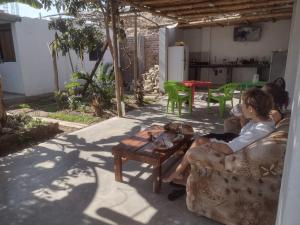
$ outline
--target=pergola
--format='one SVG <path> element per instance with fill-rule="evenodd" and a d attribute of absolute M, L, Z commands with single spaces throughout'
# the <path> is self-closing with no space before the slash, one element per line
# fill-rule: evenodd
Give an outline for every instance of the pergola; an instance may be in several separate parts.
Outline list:
<path fill-rule="evenodd" d="M 171 19 L 176 23 L 178 28 L 202 27 L 207 26 L 222 26 L 238 24 L 249 24 L 257 22 L 274 21 L 284 19 L 290 19 L 293 11 L 293 0 L 120 0 L 119 2 L 124 5 L 129 5 L 142 12 L 149 12 L 155 15 L 165 17 Z"/>

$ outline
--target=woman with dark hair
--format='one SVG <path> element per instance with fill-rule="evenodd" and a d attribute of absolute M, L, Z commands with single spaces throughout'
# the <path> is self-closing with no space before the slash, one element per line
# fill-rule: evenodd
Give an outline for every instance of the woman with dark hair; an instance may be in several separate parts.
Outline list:
<path fill-rule="evenodd" d="M 289 103 L 289 97 L 288 93 L 285 89 L 285 82 L 283 78 L 277 78 L 277 79 L 270 83 L 265 84 L 262 88 L 262 90 L 268 93 L 272 96 L 274 104 L 274 106 L 270 113 L 271 118 L 273 119 L 275 123 L 277 123 L 282 119 L 284 115 L 283 113 L 283 109 L 286 109 Z"/>

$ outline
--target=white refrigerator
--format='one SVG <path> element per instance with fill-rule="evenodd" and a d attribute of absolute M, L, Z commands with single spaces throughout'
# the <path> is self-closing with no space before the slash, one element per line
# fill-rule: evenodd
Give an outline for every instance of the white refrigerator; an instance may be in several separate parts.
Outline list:
<path fill-rule="evenodd" d="M 187 80 L 188 80 L 189 62 L 189 51 L 188 46 L 171 46 L 173 47 L 168 47 L 168 80 L 182 81 Z"/>

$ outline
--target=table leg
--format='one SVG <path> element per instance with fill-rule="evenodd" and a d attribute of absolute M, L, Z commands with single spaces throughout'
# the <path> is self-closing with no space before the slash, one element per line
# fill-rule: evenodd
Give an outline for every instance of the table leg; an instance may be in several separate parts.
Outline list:
<path fill-rule="evenodd" d="M 160 191 L 161 185 L 161 181 L 162 179 L 161 174 L 162 176 L 161 169 L 161 165 L 159 164 L 160 165 L 153 166 L 153 191 L 154 193 L 158 193 Z"/>
<path fill-rule="evenodd" d="M 192 89 L 192 105 L 194 105 L 194 101 L 195 91 L 195 86 L 193 84 Z"/>
<path fill-rule="evenodd" d="M 123 181 L 122 176 L 122 157 L 118 155 L 114 155 L 114 164 L 115 176 L 115 180 L 119 182 L 122 182 Z"/>

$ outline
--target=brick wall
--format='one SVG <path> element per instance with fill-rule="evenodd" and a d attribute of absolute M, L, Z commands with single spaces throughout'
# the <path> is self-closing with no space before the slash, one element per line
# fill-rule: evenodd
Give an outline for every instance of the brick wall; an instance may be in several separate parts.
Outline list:
<path fill-rule="evenodd" d="M 147 36 L 145 38 L 144 46 L 145 48 L 145 71 L 147 71 L 152 67 L 159 64 L 159 35 L 157 34 L 149 36 Z"/>
<path fill-rule="evenodd" d="M 126 43 L 120 44 L 120 50 L 121 55 L 120 59 L 121 63 L 121 66 L 123 70 L 122 72 L 124 80 L 125 85 L 127 86 L 133 79 L 133 75 L 134 69 L 133 70 L 134 58 L 134 37 L 128 37 Z M 149 70 L 152 66 L 160 64 L 159 63 L 159 35 L 158 33 L 147 36 L 144 36 L 144 66 L 143 71 L 140 71 L 140 74 L 145 72 Z"/>

